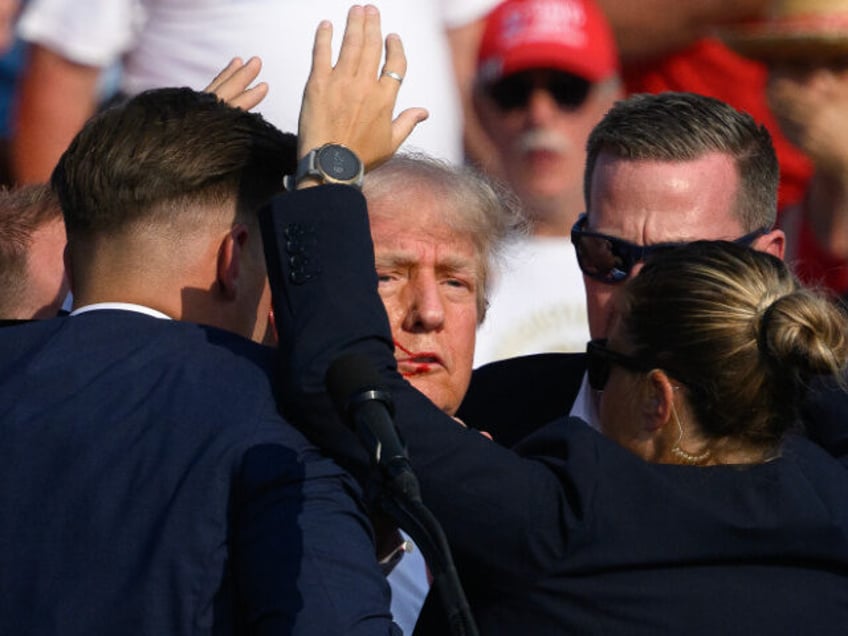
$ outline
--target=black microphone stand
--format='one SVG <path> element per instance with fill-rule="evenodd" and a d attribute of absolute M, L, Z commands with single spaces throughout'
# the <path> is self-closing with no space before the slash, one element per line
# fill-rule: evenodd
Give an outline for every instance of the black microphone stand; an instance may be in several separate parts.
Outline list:
<path fill-rule="evenodd" d="M 477 636 L 478 631 L 458 576 L 447 539 L 439 522 L 423 503 L 420 494 L 418 480 L 404 456 L 381 465 L 384 486 L 378 499 L 378 503 L 383 511 L 396 522 L 398 526 L 408 534 L 421 551 L 433 578 L 433 586 L 437 591 L 447 616 L 451 633 L 457 636 Z"/>
<path fill-rule="evenodd" d="M 394 405 L 391 395 L 379 385 L 379 376 L 368 358 L 354 353 L 337 359 L 328 369 L 326 384 L 337 409 L 353 428 L 369 456 L 370 462 L 379 472 L 381 488 L 376 501 L 381 509 L 403 530 L 409 535 L 421 551 L 433 577 L 433 585 L 437 590 L 447 615 L 451 633 L 457 636 L 477 636 L 478 631 L 458 576 L 444 531 L 436 518 L 426 507 L 421 498 L 419 484 L 410 464 L 405 447 L 394 424 Z"/>

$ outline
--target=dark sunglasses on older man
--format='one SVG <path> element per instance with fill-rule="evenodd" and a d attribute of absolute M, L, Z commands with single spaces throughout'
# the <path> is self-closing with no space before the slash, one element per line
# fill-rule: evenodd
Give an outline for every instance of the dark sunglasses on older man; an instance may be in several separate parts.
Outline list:
<path fill-rule="evenodd" d="M 604 390 L 610 375 L 612 365 L 614 364 L 631 371 L 646 373 L 658 367 L 654 361 L 646 358 L 631 356 L 617 352 L 608 348 L 606 339 L 595 339 L 588 342 L 587 347 L 587 375 L 589 384 L 592 389 L 599 391 Z"/>
<path fill-rule="evenodd" d="M 579 266 L 584 275 L 593 279 L 610 284 L 620 283 L 628 278 L 635 264 L 658 251 L 684 245 L 687 242 L 671 242 L 646 245 L 638 245 L 609 235 L 584 230 L 587 220 L 586 212 L 579 216 L 571 231 L 571 240 L 575 247 Z M 732 241 L 734 243 L 748 246 L 759 237 L 768 232 L 768 228 L 762 227 Z"/>
<path fill-rule="evenodd" d="M 505 111 L 526 108 L 531 96 L 536 89 L 544 90 L 551 96 L 561 110 L 576 110 L 584 104 L 589 94 L 591 84 L 588 80 L 565 72 L 553 70 L 531 70 L 515 73 L 507 76 L 488 87 L 487 92 L 498 108 Z"/>

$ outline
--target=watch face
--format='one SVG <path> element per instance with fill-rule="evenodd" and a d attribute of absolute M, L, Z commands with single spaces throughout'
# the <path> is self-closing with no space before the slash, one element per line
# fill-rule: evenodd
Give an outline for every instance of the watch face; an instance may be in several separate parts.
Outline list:
<path fill-rule="evenodd" d="M 338 145 L 330 145 L 321 149 L 316 158 L 316 162 L 319 168 L 331 179 L 341 181 L 350 181 L 356 179 L 360 172 L 360 162 L 354 153 L 345 147 Z"/>

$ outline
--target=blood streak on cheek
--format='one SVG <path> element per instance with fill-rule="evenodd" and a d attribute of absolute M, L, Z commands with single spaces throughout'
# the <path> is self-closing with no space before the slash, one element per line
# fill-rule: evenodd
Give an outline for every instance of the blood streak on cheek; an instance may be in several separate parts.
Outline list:
<path fill-rule="evenodd" d="M 411 370 L 401 371 L 402 377 L 410 377 L 421 374 L 427 373 L 432 369 L 432 365 L 428 363 L 418 363 Z M 397 340 L 393 340 L 395 346 L 408 356 L 413 356 L 413 353 L 398 342 Z"/>
<path fill-rule="evenodd" d="M 403 352 L 408 356 L 412 356 L 412 352 L 406 348 L 395 339 L 393 339 L 393 342 L 396 348 L 400 349 Z"/>

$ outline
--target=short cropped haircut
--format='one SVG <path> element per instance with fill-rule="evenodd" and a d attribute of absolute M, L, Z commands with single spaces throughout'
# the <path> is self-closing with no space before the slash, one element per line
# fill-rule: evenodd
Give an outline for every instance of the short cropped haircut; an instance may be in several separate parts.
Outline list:
<path fill-rule="evenodd" d="M 421 153 L 405 153 L 397 155 L 366 176 L 363 191 L 369 201 L 391 197 L 393 193 L 404 188 L 410 183 L 424 183 L 444 201 L 445 221 L 457 232 L 469 236 L 475 248 L 479 267 L 477 305 L 479 322 L 485 317 L 492 267 L 501 255 L 506 242 L 527 232 L 527 223 L 522 215 L 515 195 L 501 185 L 469 166 L 456 166 Z"/>
<path fill-rule="evenodd" d="M 258 115 L 228 106 L 214 95 L 185 88 L 164 88 L 144 92 L 95 116 L 83 128 L 60 159 L 51 180 L 61 202 L 69 238 L 118 231 L 140 224 L 166 221 L 177 209 L 185 213 L 200 204 L 218 204 L 235 199 L 238 217 L 247 218 L 271 196 L 282 189 L 282 175 L 293 172 L 296 161 L 296 142 L 294 136 L 282 133 Z"/>
<path fill-rule="evenodd" d="M 17 310 L 17 304 L 22 296 L 28 283 L 27 277 L 29 252 L 35 231 L 49 222 L 61 220 L 62 216 L 58 200 L 47 184 L 33 184 L 11 189 L 0 189 L 0 317 L 14 315 Z"/>
<path fill-rule="evenodd" d="M 648 357 L 687 387 L 701 431 L 706 438 L 733 438 L 764 447 L 775 447 L 798 420 L 798 409 L 811 376 L 821 374 L 840 376 L 848 362 L 848 317 L 831 298 L 799 284 L 784 262 L 772 255 L 728 242 L 699 241 L 649 257 L 640 273 L 625 285 L 620 307 L 625 337 L 637 352 Z"/>
<path fill-rule="evenodd" d="M 732 157 L 736 166 L 740 185 L 734 211 L 746 232 L 773 226 L 776 220 L 779 168 L 771 137 L 765 127 L 757 124 L 750 115 L 742 113 L 720 100 L 691 93 L 666 92 L 658 94 L 637 94 L 616 103 L 596 126 L 588 139 L 584 187 L 586 204 L 589 209 L 592 178 L 599 155 L 603 153 L 627 160 L 691 161 L 713 152 L 723 153 Z"/>

